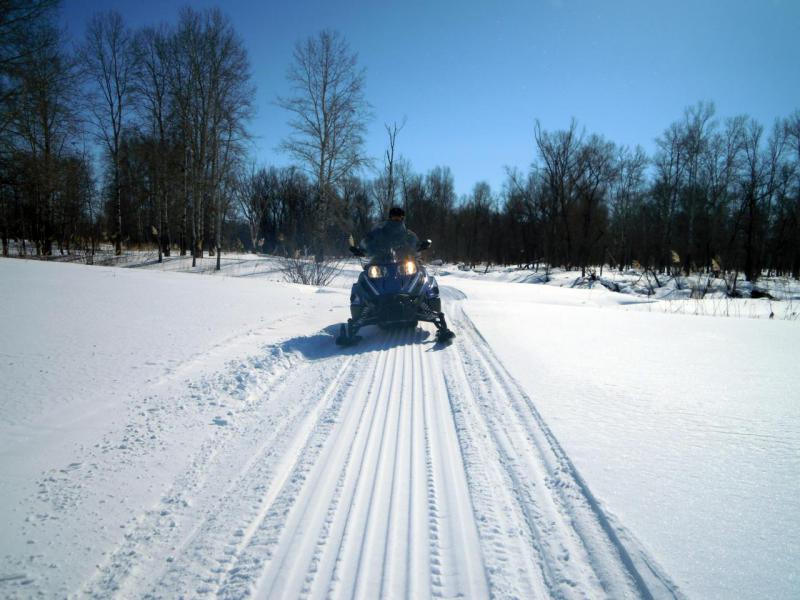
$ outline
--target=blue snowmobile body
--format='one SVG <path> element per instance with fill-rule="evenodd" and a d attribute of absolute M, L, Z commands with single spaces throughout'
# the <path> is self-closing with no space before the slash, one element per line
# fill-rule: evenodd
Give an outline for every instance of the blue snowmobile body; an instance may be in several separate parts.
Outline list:
<path fill-rule="evenodd" d="M 351 290 L 350 303 L 351 318 L 341 328 L 335 342 L 340 345 L 349 345 L 357 342 L 360 338 L 357 334 L 362 327 L 369 325 L 377 325 L 382 328 L 403 327 L 415 327 L 420 320 L 433 323 L 437 329 L 437 341 L 442 342 L 452 339 L 455 335 L 447 327 L 445 317 L 441 310 L 441 302 L 438 286 L 434 277 L 428 274 L 421 262 L 414 255 L 398 256 L 393 249 L 390 253 L 372 258 L 363 265 L 363 269 Z M 359 256 L 363 256 L 363 252 L 354 246 L 350 251 Z M 430 240 L 420 243 L 420 250 L 430 246 Z"/>

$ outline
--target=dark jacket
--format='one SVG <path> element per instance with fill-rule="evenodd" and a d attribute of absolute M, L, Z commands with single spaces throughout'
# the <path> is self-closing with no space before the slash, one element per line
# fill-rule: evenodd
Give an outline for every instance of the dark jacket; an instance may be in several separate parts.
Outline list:
<path fill-rule="evenodd" d="M 377 257 L 390 254 L 392 250 L 401 255 L 416 255 L 419 241 L 414 232 L 406 228 L 403 222 L 387 220 L 382 224 L 373 228 L 360 244 L 361 248 L 370 256 Z"/>

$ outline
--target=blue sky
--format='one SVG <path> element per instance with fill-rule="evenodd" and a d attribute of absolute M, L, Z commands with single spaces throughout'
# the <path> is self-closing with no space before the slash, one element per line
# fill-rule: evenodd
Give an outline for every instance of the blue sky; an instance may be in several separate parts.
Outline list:
<path fill-rule="evenodd" d="M 452 168 L 458 194 L 468 193 L 479 179 L 488 181 L 496 193 L 501 190 L 505 165 L 525 169 L 534 159 L 533 126 L 537 117 L 545 129 L 566 128 L 573 116 L 590 132 L 602 134 L 616 143 L 654 149 L 654 139 L 672 122 L 680 118 L 685 107 L 701 100 L 714 100 L 719 118 L 748 113 L 766 126 L 800 108 L 800 0 L 540 0 L 495 2 L 471 0 L 440 2 L 414 0 L 257 2 L 188 2 L 194 7 L 220 6 L 231 19 L 249 53 L 257 96 L 257 115 L 252 123 L 254 157 L 261 164 L 288 164 L 288 158 L 275 149 L 287 132 L 287 114 L 272 103 L 277 95 L 287 93 L 285 75 L 294 44 L 326 27 L 341 31 L 367 70 L 366 94 L 374 110 L 366 149 L 379 161 L 387 141 L 383 123 L 408 119 L 398 138 L 398 150 L 419 173 L 441 164 Z M 176 21 L 179 7 L 188 3 L 168 0 L 63 0 L 62 16 L 70 36 L 79 39 L 92 12 L 114 8 L 133 26 Z"/>

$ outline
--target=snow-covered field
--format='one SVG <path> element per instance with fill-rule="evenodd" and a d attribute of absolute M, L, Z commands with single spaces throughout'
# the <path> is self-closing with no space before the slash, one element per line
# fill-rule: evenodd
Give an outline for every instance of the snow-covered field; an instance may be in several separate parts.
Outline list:
<path fill-rule="evenodd" d="M 572 289 L 565 285 L 523 285 L 517 273 L 476 274 L 438 268 L 447 314 L 458 337 L 449 348 L 434 345 L 431 326 L 393 332 L 367 331 L 360 346 L 342 351 L 331 340 L 335 325 L 347 315 L 348 288 L 358 266 L 350 264 L 331 288 L 319 289 L 282 283 L 276 262 L 241 257 L 225 261 L 224 277 L 187 275 L 186 259 L 135 270 L 0 259 L 0 596 L 239 597 L 251 593 L 261 597 L 584 597 L 795 598 L 800 587 L 800 370 L 796 366 L 800 323 L 765 300 L 741 299 L 692 311 L 692 298 L 653 300 L 635 293 L 616 294 L 601 286 Z M 196 270 L 212 274 L 209 258 Z"/>

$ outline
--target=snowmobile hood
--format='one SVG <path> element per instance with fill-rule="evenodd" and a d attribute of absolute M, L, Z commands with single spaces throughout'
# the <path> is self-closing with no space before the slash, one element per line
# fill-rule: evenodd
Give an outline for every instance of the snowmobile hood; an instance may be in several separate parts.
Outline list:
<path fill-rule="evenodd" d="M 372 292 L 373 296 L 381 296 L 402 293 L 420 294 L 423 286 L 427 281 L 426 269 L 417 263 L 417 272 L 407 276 L 401 269 L 401 264 L 396 261 L 378 261 L 372 260 L 367 267 L 376 266 L 381 269 L 381 277 L 369 277 L 366 269 L 359 277 L 363 287 Z"/>

